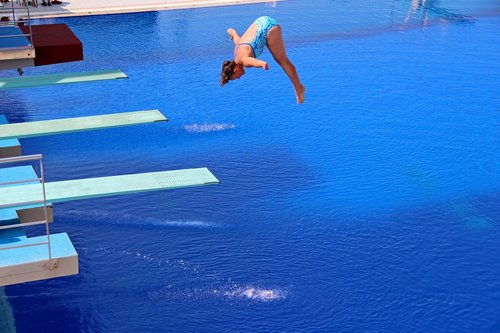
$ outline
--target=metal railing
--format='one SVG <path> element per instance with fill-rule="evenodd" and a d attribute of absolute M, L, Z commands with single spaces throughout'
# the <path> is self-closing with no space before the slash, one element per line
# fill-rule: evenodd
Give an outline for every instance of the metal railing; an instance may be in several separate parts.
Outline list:
<path fill-rule="evenodd" d="M 38 161 L 40 172 L 40 177 L 25 179 L 14 181 L 0 182 L 0 187 L 8 186 L 13 192 L 17 189 L 15 185 L 20 185 L 30 183 L 40 183 L 42 188 L 42 198 L 39 200 L 24 201 L 8 204 L 0 205 L 0 209 L 19 207 L 37 204 L 43 204 L 44 220 L 0 226 L 0 230 L 17 228 L 44 224 L 47 240 L 44 242 L 4 247 L 0 247 L 0 251 L 10 249 L 43 245 L 47 245 L 48 249 L 48 255 L 49 265 L 44 267 L 52 270 L 57 265 L 52 259 L 51 242 L 49 224 L 49 219 L 45 183 L 45 178 L 42 159 L 43 158 L 42 154 L 37 154 L 33 155 L 29 155 L 16 157 L 0 158 L 0 165 L 11 163 L 21 163 L 25 162 Z"/>
<path fill-rule="evenodd" d="M 30 5 L 25 1 L 17 1 L 17 6 L 14 5 L 14 0 L 10 0 L 11 7 L 9 8 L 6 7 L 8 6 L 0 7 L 0 15 L 2 18 L 5 17 L 9 20 L 0 22 L 0 27 L 18 26 L 28 26 L 30 32 L 26 34 L 0 35 L 0 38 L 11 38 L 26 37 L 30 42 L 29 47 L 33 48 L 33 36 L 31 22 L 30 9 Z M 26 12 L 25 19 L 16 14 L 16 10 L 25 10 Z M 35 0 L 31 3 L 36 3 Z"/>

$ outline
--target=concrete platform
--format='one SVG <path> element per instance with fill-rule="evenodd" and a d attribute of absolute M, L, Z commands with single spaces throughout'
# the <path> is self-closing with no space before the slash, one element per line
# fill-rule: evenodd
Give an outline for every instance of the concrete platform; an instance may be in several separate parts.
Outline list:
<path fill-rule="evenodd" d="M 62 63 L 83 60 L 83 46 L 81 42 L 74 33 L 70 30 L 66 24 L 45 24 L 41 25 L 30 25 L 32 26 L 23 25 L 19 27 L 24 34 L 32 34 L 32 38 L 34 50 L 34 65 L 38 66 Z"/>
<path fill-rule="evenodd" d="M 16 139 L 7 139 L 5 140 L 0 140 L 0 158 L 12 157 L 16 156 L 20 156 L 22 152 L 20 142 Z M 5 115 L 1 114 L 0 115 L 0 124 L 7 124 L 9 123 Z"/>
<path fill-rule="evenodd" d="M 4 226 L 18 224 L 20 228 L 6 229 L 0 229 L 0 286 L 74 274 L 78 273 L 78 258 L 72 244 L 66 234 L 51 235 L 52 263 L 48 259 L 48 245 L 40 245 L 18 248 L 9 248 L 9 247 L 46 242 L 47 236 L 41 236 L 28 238 L 24 230 L 22 221 L 26 219 L 30 222 L 44 220 L 43 206 L 38 205 L 27 207 L 21 211 L 11 208 L 0 209 L 0 226 Z M 38 177 L 34 170 L 31 166 L 18 166 L 10 168 L 0 168 L 0 182 L 34 179 Z M 53 219 L 51 207 L 48 213 L 49 222 Z M 10 185 L 10 188 L 17 188 L 21 185 Z"/>
<path fill-rule="evenodd" d="M 47 240 L 46 236 L 31 237 L 20 240 L 14 239 L 10 242 L 5 242 L 0 245 L 0 286 L 4 286 L 14 284 L 71 275 L 78 274 L 78 255 L 66 232 L 50 235 L 51 244 L 52 262 L 49 262 L 48 245 L 37 245 L 25 247 L 8 249 L 1 249 L 6 247 L 22 245 L 36 244 Z"/>
<path fill-rule="evenodd" d="M 14 25 L 2 26 L 0 28 L 0 35 L 5 36 L 13 36 L 8 38 L 4 37 L 0 38 L 0 70 L 34 66 L 36 53 L 34 46 L 30 44 L 30 40 L 25 36 L 21 36 L 26 33 L 20 28 Z M 2 13 L 0 16 L 5 16 Z"/>

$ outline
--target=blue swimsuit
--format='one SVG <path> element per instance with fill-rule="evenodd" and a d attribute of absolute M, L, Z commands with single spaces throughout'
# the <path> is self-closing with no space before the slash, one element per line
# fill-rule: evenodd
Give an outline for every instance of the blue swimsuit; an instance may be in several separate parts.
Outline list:
<path fill-rule="evenodd" d="M 240 43 L 237 45 L 249 45 L 252 49 L 254 53 L 254 57 L 256 58 L 261 55 L 262 52 L 267 43 L 267 35 L 270 29 L 278 25 L 276 20 L 268 16 L 263 16 L 256 19 L 254 23 L 257 27 L 256 34 L 253 40 L 249 43 Z"/>

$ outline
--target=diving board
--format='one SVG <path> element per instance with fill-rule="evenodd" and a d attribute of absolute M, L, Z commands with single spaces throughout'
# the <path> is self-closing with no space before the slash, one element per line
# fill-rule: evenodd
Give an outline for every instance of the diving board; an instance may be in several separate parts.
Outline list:
<path fill-rule="evenodd" d="M 112 114 L 60 119 L 40 121 L 0 125 L 0 140 L 5 139 L 15 139 L 33 137 L 45 135 L 61 134 L 86 130 L 92 130 L 156 122 L 167 121 L 167 118 L 158 110 L 148 110 L 144 111 L 128 112 Z"/>
<path fill-rule="evenodd" d="M 193 169 L 187 169 L 157 172 L 124 175 L 51 182 L 45 183 L 46 195 L 47 202 L 55 203 L 76 200 L 134 193 L 157 190 L 173 189 L 205 185 L 219 184 L 221 182 L 206 168 L 195 168 Z M 41 200 L 43 197 L 41 184 L 29 184 L 12 187 L 0 187 L 0 207 L 21 207 L 26 206 L 22 202 L 33 202 Z"/>
<path fill-rule="evenodd" d="M 0 90 L 3 90 L 19 88 L 26 88 L 38 86 L 42 86 L 73 83 L 97 81 L 104 80 L 121 79 L 128 78 L 128 76 L 120 70 L 105 70 L 101 71 L 68 73 L 62 73 L 34 76 L 27 76 L 8 78 L 0 78 Z"/>

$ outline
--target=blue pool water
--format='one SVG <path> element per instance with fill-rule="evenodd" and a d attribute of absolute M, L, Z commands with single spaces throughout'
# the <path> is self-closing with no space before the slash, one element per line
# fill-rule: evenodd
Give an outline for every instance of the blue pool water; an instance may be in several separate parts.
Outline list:
<path fill-rule="evenodd" d="M 24 154 L 43 153 L 48 181 L 206 166 L 223 182 L 216 186 L 56 204 L 53 232 L 68 232 L 80 256 L 80 275 L 6 287 L 18 332 L 500 332 L 500 97 L 500 7 L 497 1 L 389 1 L 292 0 L 278 3 L 136 14 L 62 19 L 84 43 L 84 62 L 25 69 L 26 75 L 54 72 L 121 68 L 130 79 L 1 92 L 0 109 L 13 122 L 160 108 L 171 122 L 23 140 Z M 288 52 L 307 88 L 305 104 L 296 106 L 292 86 L 266 50 L 262 58 L 270 63 L 271 71 L 250 70 L 241 80 L 218 87 L 219 65 L 233 53 L 225 31 L 231 26 L 241 33 L 258 15 L 271 15 L 281 23 Z"/>

